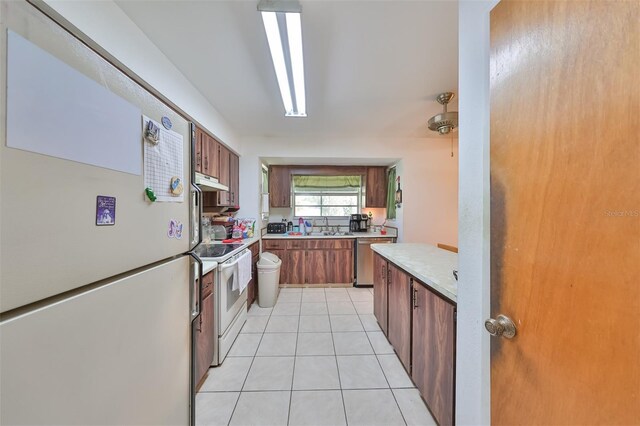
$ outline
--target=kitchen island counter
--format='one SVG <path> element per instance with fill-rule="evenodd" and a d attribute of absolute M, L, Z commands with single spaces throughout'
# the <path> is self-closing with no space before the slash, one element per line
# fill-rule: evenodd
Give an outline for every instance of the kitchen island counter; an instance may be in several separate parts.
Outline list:
<path fill-rule="evenodd" d="M 455 303 L 457 299 L 457 282 L 453 274 L 453 270 L 457 270 L 458 260 L 458 254 L 427 244 L 405 243 L 398 244 L 375 244 L 371 245 L 372 250 L 380 255 L 438 293 Z"/>

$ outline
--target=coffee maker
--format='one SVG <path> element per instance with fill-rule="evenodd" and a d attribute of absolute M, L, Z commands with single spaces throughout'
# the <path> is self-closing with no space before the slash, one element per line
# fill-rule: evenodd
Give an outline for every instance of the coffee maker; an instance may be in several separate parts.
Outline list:
<path fill-rule="evenodd" d="M 350 218 L 350 225 L 349 223 L 350 232 L 367 232 L 369 217 L 365 214 L 352 214 Z"/>

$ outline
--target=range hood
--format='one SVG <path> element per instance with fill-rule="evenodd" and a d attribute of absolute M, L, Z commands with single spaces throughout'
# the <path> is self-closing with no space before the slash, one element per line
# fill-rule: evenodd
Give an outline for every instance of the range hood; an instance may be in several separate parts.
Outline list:
<path fill-rule="evenodd" d="M 201 174 L 196 172 L 195 175 L 195 182 L 200 188 L 203 192 L 220 191 L 229 191 L 228 187 L 219 183 L 218 179 Z"/>

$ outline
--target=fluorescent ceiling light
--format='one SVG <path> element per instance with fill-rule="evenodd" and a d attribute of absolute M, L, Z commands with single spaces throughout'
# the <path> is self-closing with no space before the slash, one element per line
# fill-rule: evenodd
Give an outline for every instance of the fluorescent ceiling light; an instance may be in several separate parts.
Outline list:
<path fill-rule="evenodd" d="M 306 102 L 304 78 L 304 70 L 300 12 L 292 11 L 289 6 L 276 11 L 273 3 L 266 7 L 259 6 L 264 24 L 270 51 L 281 95 L 285 109 L 285 116 L 298 117 L 306 117 Z M 287 43 L 282 43 L 285 36 Z"/>

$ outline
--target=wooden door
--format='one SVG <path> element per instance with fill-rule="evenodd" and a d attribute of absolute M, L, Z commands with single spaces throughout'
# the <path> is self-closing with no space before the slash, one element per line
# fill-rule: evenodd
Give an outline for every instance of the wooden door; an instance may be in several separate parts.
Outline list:
<path fill-rule="evenodd" d="M 211 148 L 212 148 L 209 142 L 209 135 L 202 131 L 200 133 L 200 140 L 202 156 L 202 161 L 201 172 L 206 175 L 211 175 L 210 166 L 211 159 L 212 155 Z"/>
<path fill-rule="evenodd" d="M 195 144 L 195 152 L 196 150 L 195 159 L 195 164 L 196 172 L 202 173 L 202 160 L 203 156 L 202 147 L 202 137 L 203 133 L 201 129 L 196 127 Z"/>
<path fill-rule="evenodd" d="M 306 261 L 307 265 L 306 270 L 306 282 L 310 284 L 325 284 L 330 282 L 329 279 L 330 257 L 333 252 L 329 250 L 320 249 L 316 250 L 306 250 Z"/>
<path fill-rule="evenodd" d="M 388 307 L 387 302 L 387 261 L 378 254 L 374 252 L 374 258 L 373 269 L 374 267 L 373 278 L 374 306 L 374 314 L 381 328 L 385 335 L 388 335 L 387 330 L 387 311 Z"/>
<path fill-rule="evenodd" d="M 291 249 L 287 251 L 288 262 L 287 266 L 288 272 L 288 284 L 306 284 L 306 250 L 302 249 Z"/>
<path fill-rule="evenodd" d="M 196 328 L 195 332 L 196 368 L 196 383 L 199 383 L 209 368 L 214 358 L 214 338 L 217 338 L 213 327 L 214 303 L 214 297 L 211 293 L 202 300 L 201 311 L 199 319 L 194 322 L 193 326 Z"/>
<path fill-rule="evenodd" d="M 270 206 L 276 208 L 291 207 L 291 180 L 290 171 L 287 166 L 270 166 L 268 175 L 269 177 L 269 197 Z"/>
<path fill-rule="evenodd" d="M 352 284 L 354 280 L 354 266 L 353 249 L 332 249 L 331 276 L 331 282 L 339 284 Z"/>
<path fill-rule="evenodd" d="M 412 353 L 412 367 L 411 376 L 439 425 L 452 425 L 454 421 L 454 400 L 455 394 L 454 379 L 455 341 L 456 337 L 455 316 L 455 307 L 427 289 L 424 285 L 414 280 L 415 303 L 413 308 Z"/>
<path fill-rule="evenodd" d="M 230 204 L 236 207 L 239 203 L 239 157 L 233 153 L 229 153 L 229 172 Z"/>
<path fill-rule="evenodd" d="M 406 369 L 410 372 L 411 360 L 411 331 L 412 309 L 412 293 L 410 281 L 410 276 L 405 273 L 393 265 L 389 263 L 387 267 L 388 274 L 388 338 Z"/>
<path fill-rule="evenodd" d="M 219 178 L 219 155 L 218 142 L 212 137 L 206 134 L 206 143 L 208 150 L 206 158 L 204 164 L 206 166 L 207 170 L 206 174 L 213 177 Z"/>
<path fill-rule="evenodd" d="M 387 180 L 386 167 L 368 167 L 366 177 L 366 190 L 365 201 L 366 207 L 377 208 L 382 208 L 386 207 L 387 195 Z"/>
<path fill-rule="evenodd" d="M 220 183 L 228 187 L 230 186 L 230 151 L 225 147 L 219 144 L 218 146 L 219 152 L 218 170 L 219 174 L 218 178 Z M 217 193 L 218 195 L 218 206 L 229 206 L 231 202 L 231 198 L 230 191 L 221 191 Z"/>
<path fill-rule="evenodd" d="M 640 141 L 640 1 L 519 1 L 503 0 L 491 12 L 491 315 L 505 314 L 515 322 L 518 334 L 512 339 L 491 338 L 491 415 L 493 424 L 609 424 L 640 424 Z"/>

